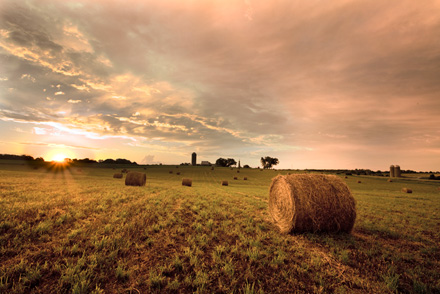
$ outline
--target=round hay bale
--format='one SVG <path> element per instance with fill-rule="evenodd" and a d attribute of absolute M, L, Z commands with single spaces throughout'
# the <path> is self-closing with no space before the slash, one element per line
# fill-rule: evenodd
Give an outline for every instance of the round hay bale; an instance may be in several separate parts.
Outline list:
<path fill-rule="evenodd" d="M 121 170 L 121 173 L 128 173 L 128 170 L 124 168 L 124 169 Z"/>
<path fill-rule="evenodd" d="M 146 182 L 146 175 L 145 173 L 137 172 L 132 172 L 134 171 L 127 173 L 125 180 L 125 185 L 132 186 L 144 186 Z"/>
<path fill-rule="evenodd" d="M 239 169 L 238 171 L 237 169 L 237 173 L 240 173 Z"/>
<path fill-rule="evenodd" d="M 406 188 L 402 188 L 402 192 L 407 193 L 412 193 L 412 189 L 408 188 L 404 187 Z"/>
<path fill-rule="evenodd" d="M 362 183 L 359 179 L 357 182 L 358 183 Z"/>
<path fill-rule="evenodd" d="M 388 179 L 387 181 L 389 182 L 393 182 L 392 179 Z"/>
<path fill-rule="evenodd" d="M 123 178 L 123 174 L 121 173 L 115 173 L 113 176 L 113 178 Z"/>
<path fill-rule="evenodd" d="M 191 187 L 192 185 L 192 179 L 185 178 L 183 179 L 182 180 L 182 186 L 186 186 Z"/>
<path fill-rule="evenodd" d="M 236 180 L 239 178 L 235 177 L 232 179 Z"/>
<path fill-rule="evenodd" d="M 171 170 L 170 169 L 169 174 L 173 174 L 173 171 Z"/>
<path fill-rule="evenodd" d="M 211 170 L 214 170 L 214 167 L 211 167 Z"/>
<path fill-rule="evenodd" d="M 222 187 L 223 186 L 228 186 L 228 181 L 224 180 L 221 182 Z"/>
<path fill-rule="evenodd" d="M 346 179 L 349 177 L 345 176 L 345 180 Z"/>
<path fill-rule="evenodd" d="M 247 180 L 247 177 L 244 177 L 243 180 Z"/>
<path fill-rule="evenodd" d="M 180 175 L 180 172 L 175 173 L 178 175 Z"/>
<path fill-rule="evenodd" d="M 304 174 L 297 174 L 287 176 L 279 175 L 273 179 L 270 187 L 269 204 L 269 212 L 274 222 L 283 233 L 294 232 L 336 232 L 340 231 L 349 233 L 352 229 L 356 218 L 355 200 L 352 195 L 348 187 L 341 179 L 334 175 Z"/>

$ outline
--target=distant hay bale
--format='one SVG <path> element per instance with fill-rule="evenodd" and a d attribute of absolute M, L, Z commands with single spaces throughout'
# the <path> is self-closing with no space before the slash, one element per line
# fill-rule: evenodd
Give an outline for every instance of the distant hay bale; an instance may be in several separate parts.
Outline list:
<path fill-rule="evenodd" d="M 144 186 L 146 182 L 146 175 L 145 173 L 137 172 L 132 172 L 134 171 L 127 173 L 125 180 L 125 185 L 132 186 Z"/>
<path fill-rule="evenodd" d="M 346 179 L 349 177 L 345 176 L 345 180 Z"/>
<path fill-rule="evenodd" d="M 236 180 L 239 178 L 235 177 L 232 179 Z"/>
<path fill-rule="evenodd" d="M 247 177 L 244 177 L 243 180 L 247 180 Z"/>
<path fill-rule="evenodd" d="M 124 169 L 121 170 L 121 173 L 128 173 L 128 170 L 124 168 Z"/>
<path fill-rule="evenodd" d="M 214 170 L 214 167 L 211 167 L 211 170 Z"/>
<path fill-rule="evenodd" d="M 173 171 L 171 170 L 170 169 L 169 174 L 173 174 Z"/>
<path fill-rule="evenodd" d="M 123 174 L 121 173 L 115 173 L 113 176 L 113 178 L 123 178 Z"/>
<path fill-rule="evenodd" d="M 408 188 L 402 188 L 402 192 L 407 193 L 412 193 L 412 189 Z"/>
<path fill-rule="evenodd" d="M 240 173 L 239 169 L 238 171 L 237 169 L 237 173 Z"/>
<path fill-rule="evenodd" d="M 175 173 L 178 175 L 180 175 L 180 172 Z"/>
<path fill-rule="evenodd" d="M 222 187 L 223 186 L 228 186 L 228 181 L 224 180 L 221 182 Z"/>
<path fill-rule="evenodd" d="M 357 182 L 358 183 L 362 183 L 359 179 Z"/>
<path fill-rule="evenodd" d="M 191 187 L 192 185 L 192 179 L 185 178 L 183 179 L 182 180 L 182 186 L 186 186 Z"/>
<path fill-rule="evenodd" d="M 388 179 L 387 181 L 389 182 L 393 182 L 392 179 Z"/>
<path fill-rule="evenodd" d="M 273 179 L 270 187 L 269 200 L 269 212 L 273 221 L 283 233 L 294 232 L 298 233 L 303 232 L 336 232 L 340 231 L 349 233 L 352 229 L 356 218 L 355 200 L 352 195 L 348 187 L 341 179 L 334 175 L 304 174 L 297 174 L 293 175 L 279 175 Z"/>

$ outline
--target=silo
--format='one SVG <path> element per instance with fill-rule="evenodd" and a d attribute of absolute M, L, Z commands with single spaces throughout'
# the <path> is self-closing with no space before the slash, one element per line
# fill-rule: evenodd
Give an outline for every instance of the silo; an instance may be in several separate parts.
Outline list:
<path fill-rule="evenodd" d="M 394 166 L 394 176 L 397 177 L 401 177 L 401 172 L 400 167 L 401 166 L 398 165 Z"/>
<path fill-rule="evenodd" d="M 196 166 L 197 161 L 196 157 L 197 159 L 197 155 L 194 151 L 192 154 L 192 158 L 191 162 L 193 166 Z"/>
<path fill-rule="evenodd" d="M 395 177 L 395 169 L 394 165 L 391 165 L 390 168 L 390 178 Z"/>

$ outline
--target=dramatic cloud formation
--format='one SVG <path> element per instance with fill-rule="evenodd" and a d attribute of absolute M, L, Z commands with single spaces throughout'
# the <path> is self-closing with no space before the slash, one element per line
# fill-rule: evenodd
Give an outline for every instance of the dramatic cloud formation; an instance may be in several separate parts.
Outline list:
<path fill-rule="evenodd" d="M 385 169 L 391 164 L 400 164 L 403 169 L 438 170 L 440 163 L 440 82 L 440 2 L 435 0 L 413 1 L 289 1 L 236 0 L 152 1 L 24 1 L 0 0 L 0 129 L 3 135 L 0 153 L 24 153 L 43 157 L 51 146 L 69 146 L 78 157 L 113 158 L 123 157 L 134 161 L 171 163 L 189 162 L 191 153 L 196 150 L 201 160 L 215 161 L 218 157 L 233 157 L 255 167 L 262 156 L 277 156 L 283 168 L 360 168 Z"/>

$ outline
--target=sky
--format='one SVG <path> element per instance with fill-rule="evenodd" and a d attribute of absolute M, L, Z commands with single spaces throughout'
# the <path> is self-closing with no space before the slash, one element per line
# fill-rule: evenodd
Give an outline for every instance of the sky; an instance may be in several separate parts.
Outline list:
<path fill-rule="evenodd" d="M 70 158 L 114 159 L 125 158 L 140 164 L 177 164 L 191 161 L 191 153 L 196 151 L 198 163 L 203 160 L 215 162 L 218 157 L 231 158 L 255 168 L 263 156 L 277 157 L 280 163 L 277 168 L 300 169 L 355 169 L 387 170 L 392 163 L 402 168 L 423 171 L 440 171 L 440 0 L 351 1 L 341 0 L 130 0 L 112 1 L 0 0 L 0 154 L 25 154 L 50 160 L 60 154 Z"/>

